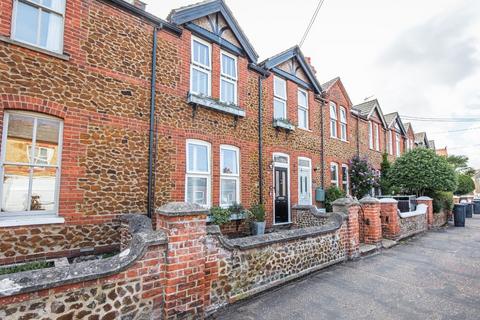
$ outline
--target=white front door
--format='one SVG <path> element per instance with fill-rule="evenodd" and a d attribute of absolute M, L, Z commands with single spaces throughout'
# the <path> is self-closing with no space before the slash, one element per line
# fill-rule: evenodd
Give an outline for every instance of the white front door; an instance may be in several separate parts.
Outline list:
<path fill-rule="evenodd" d="M 312 195 L 311 172 L 311 163 L 309 159 L 303 158 L 299 158 L 299 175 L 298 179 L 299 201 L 299 205 L 312 205 Z"/>

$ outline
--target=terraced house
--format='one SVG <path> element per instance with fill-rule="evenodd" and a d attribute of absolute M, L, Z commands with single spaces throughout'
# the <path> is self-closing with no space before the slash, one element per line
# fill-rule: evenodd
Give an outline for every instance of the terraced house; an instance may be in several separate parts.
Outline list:
<path fill-rule="evenodd" d="M 102 252 L 118 246 L 113 220 L 126 213 L 152 214 L 158 206 L 173 201 L 196 203 L 206 208 L 242 203 L 246 207 L 263 202 L 267 208 L 266 226 L 289 225 L 294 204 L 322 206 L 315 198 L 315 190 L 334 184 L 349 191 L 348 162 L 354 155 L 368 155 L 376 169 L 380 168 L 381 154 L 390 149 L 396 157 L 413 144 L 396 113 L 387 122 L 376 99 L 354 107 L 339 77 L 320 86 L 310 61 L 296 46 L 262 61 L 223 0 L 208 1 L 173 10 L 166 20 L 150 15 L 141 1 L 103 0 L 40 1 L 26 0 L 0 0 L 0 61 L 1 163 L 0 264 L 44 257 L 73 256 L 86 252 Z M 240 222 L 226 227 L 237 232 L 246 226 Z"/>

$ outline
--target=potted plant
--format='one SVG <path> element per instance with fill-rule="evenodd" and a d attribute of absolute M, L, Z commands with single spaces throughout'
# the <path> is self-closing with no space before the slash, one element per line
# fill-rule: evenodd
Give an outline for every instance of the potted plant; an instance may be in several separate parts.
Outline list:
<path fill-rule="evenodd" d="M 216 225 L 222 225 L 228 223 L 230 220 L 231 213 L 229 209 L 227 209 L 219 207 L 212 207 L 210 210 L 211 222 Z"/>
<path fill-rule="evenodd" d="M 244 213 L 245 213 L 245 209 L 243 205 L 235 202 L 229 208 L 230 213 L 231 211 L 231 219 L 234 220 L 238 220 L 243 219 L 245 218 Z"/>
<path fill-rule="evenodd" d="M 251 221 L 250 225 L 251 227 L 251 231 L 253 235 L 261 235 L 265 233 L 265 209 L 263 205 L 264 204 L 257 204 L 253 206 L 252 206 L 250 210 L 249 211 L 249 217 Z"/>

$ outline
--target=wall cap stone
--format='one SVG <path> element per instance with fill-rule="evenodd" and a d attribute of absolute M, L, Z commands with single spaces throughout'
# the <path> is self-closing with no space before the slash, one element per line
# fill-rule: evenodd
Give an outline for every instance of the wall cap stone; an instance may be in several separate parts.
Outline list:
<path fill-rule="evenodd" d="M 80 262 L 65 266 L 28 271 L 4 275 L 0 276 L 0 297 L 4 297 L 43 290 L 64 285 L 88 281 L 116 274 L 125 270 L 143 256 L 149 246 L 167 244 L 167 238 L 164 231 L 152 231 L 150 219 L 144 215 L 126 214 L 123 221 L 128 221 L 129 225 L 137 228 L 136 232 L 132 234 L 132 239 L 129 247 L 124 250 L 114 257 L 98 260 Z"/>
<path fill-rule="evenodd" d="M 164 205 L 159 208 L 157 208 L 156 212 L 161 215 L 168 216 L 187 216 L 200 215 L 204 215 L 208 214 L 208 210 L 201 206 L 195 203 L 177 202 L 171 202 Z"/>
<path fill-rule="evenodd" d="M 398 201 L 392 198 L 382 198 L 378 201 L 380 201 L 380 203 L 396 203 L 394 204 L 398 203 Z"/>
<path fill-rule="evenodd" d="M 340 198 L 332 202 L 332 206 L 343 206 L 348 207 L 358 205 L 360 204 L 358 200 L 351 197 L 347 197 L 343 198 Z"/>
<path fill-rule="evenodd" d="M 412 212 L 398 212 L 398 214 L 400 217 L 400 218 L 404 219 L 417 216 L 424 215 L 427 213 L 428 206 L 425 204 L 418 204 L 416 210 Z"/>
<path fill-rule="evenodd" d="M 434 200 L 432 198 L 425 196 L 421 196 L 423 197 L 419 197 L 415 200 L 426 201 L 430 201 Z"/>
<path fill-rule="evenodd" d="M 360 201 L 361 204 L 377 204 L 381 202 L 376 198 L 369 196 L 367 196 L 363 198 Z"/>

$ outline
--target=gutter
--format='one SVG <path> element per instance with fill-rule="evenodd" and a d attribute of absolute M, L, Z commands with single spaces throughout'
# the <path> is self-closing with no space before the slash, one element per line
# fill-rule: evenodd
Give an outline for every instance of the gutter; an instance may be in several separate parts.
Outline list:
<path fill-rule="evenodd" d="M 154 192 L 153 181 L 154 177 L 153 173 L 154 169 L 154 148 L 155 114 L 156 81 L 156 70 L 157 48 L 157 39 L 158 27 L 153 27 L 152 52 L 151 80 L 150 89 L 150 117 L 149 140 L 148 170 L 148 177 L 147 200 L 147 216 L 152 219 L 152 215 L 154 208 L 154 200 L 155 196 Z"/>

